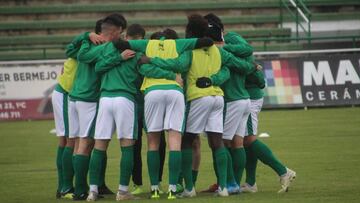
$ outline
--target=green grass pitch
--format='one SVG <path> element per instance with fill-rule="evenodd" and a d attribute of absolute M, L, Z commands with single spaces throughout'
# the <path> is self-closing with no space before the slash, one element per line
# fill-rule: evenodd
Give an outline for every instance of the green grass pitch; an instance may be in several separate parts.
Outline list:
<path fill-rule="evenodd" d="M 353 108 L 314 109 L 306 110 L 279 110 L 265 111 L 260 114 L 260 127 L 259 132 L 266 132 L 270 134 L 270 138 L 261 138 L 285 164 L 297 172 L 297 178 L 288 193 L 280 195 L 276 193 L 280 187 L 278 178 L 274 172 L 262 163 L 258 163 L 257 181 L 259 192 L 255 194 L 245 194 L 237 195 L 226 198 L 218 198 L 208 194 L 200 194 L 195 199 L 175 200 L 173 202 L 228 202 L 327 202 L 360 202 L 360 107 Z M 0 122 L 0 203 L 24 202 L 29 203 L 68 202 L 71 200 L 55 200 L 56 182 L 55 156 L 57 143 L 57 137 L 48 133 L 54 126 L 53 121 L 26 121 L 22 122 Z M 203 189 L 215 181 L 214 173 L 212 169 L 211 156 L 206 140 L 202 136 L 202 159 L 197 186 L 197 190 Z M 109 159 L 106 180 L 111 189 L 116 190 L 119 177 L 118 173 L 120 152 L 117 141 L 113 139 L 108 153 Z M 149 185 L 146 163 L 146 144 L 143 148 L 143 177 L 146 189 Z M 115 196 L 109 196 L 98 202 L 115 202 Z M 167 173 L 165 168 L 163 188 L 166 189 Z M 141 202 L 155 202 L 147 199 L 143 194 Z M 161 202 L 169 201 L 164 197 Z"/>

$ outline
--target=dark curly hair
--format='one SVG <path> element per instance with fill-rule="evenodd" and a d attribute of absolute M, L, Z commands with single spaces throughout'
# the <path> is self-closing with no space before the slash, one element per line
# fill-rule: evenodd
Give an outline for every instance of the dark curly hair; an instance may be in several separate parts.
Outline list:
<path fill-rule="evenodd" d="M 200 38 L 204 37 L 206 32 L 208 28 L 208 25 L 207 20 L 200 15 L 196 14 L 191 14 L 193 15 L 188 16 L 188 23 L 186 27 L 186 38 Z"/>

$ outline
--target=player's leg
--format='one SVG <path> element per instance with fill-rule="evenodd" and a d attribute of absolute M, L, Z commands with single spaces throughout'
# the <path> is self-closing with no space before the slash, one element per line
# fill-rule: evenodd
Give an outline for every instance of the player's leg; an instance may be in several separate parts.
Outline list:
<path fill-rule="evenodd" d="M 159 198 L 159 179 L 158 175 L 159 175 L 160 160 L 159 149 L 159 145 L 161 133 L 159 132 L 148 132 L 147 135 L 148 146 L 147 159 L 148 173 L 150 178 L 151 190 L 151 198 Z"/>
<path fill-rule="evenodd" d="M 134 160 L 134 149 L 133 145 L 134 143 L 134 139 L 130 139 L 124 138 L 120 140 L 121 151 L 120 172 L 119 185 L 117 194 L 116 199 L 117 201 L 124 200 L 136 199 L 136 197 L 132 195 L 129 191 L 129 186 Z"/>
<path fill-rule="evenodd" d="M 60 198 L 63 185 L 63 165 L 62 158 L 63 154 L 66 144 L 66 137 L 64 137 L 68 134 L 66 127 L 67 124 L 64 119 L 65 118 L 64 114 L 68 111 L 63 107 L 67 108 L 67 94 L 65 93 L 60 92 L 55 89 L 53 92 L 52 97 L 52 103 L 54 114 L 54 118 L 56 133 L 57 136 L 59 141 L 58 142 L 57 152 L 56 159 L 56 164 L 58 176 L 58 183 L 56 195 L 56 198 Z"/>
<path fill-rule="evenodd" d="M 159 145 L 160 141 L 161 131 L 163 131 L 164 122 L 163 117 L 165 113 L 165 110 L 164 91 L 158 90 L 154 90 L 147 93 L 144 98 L 145 102 L 144 115 L 145 119 L 145 124 L 144 128 L 147 132 L 147 138 L 148 146 L 147 159 L 148 173 L 150 178 L 151 190 L 151 195 L 150 197 L 155 199 L 160 197 L 159 194 L 159 170 L 160 164 Z"/>
<path fill-rule="evenodd" d="M 184 94 L 176 90 L 166 90 L 165 92 L 167 101 L 166 106 L 165 116 L 164 123 L 164 129 L 168 131 L 169 141 L 168 146 L 169 144 L 169 156 L 168 160 L 169 160 L 168 164 L 169 168 L 169 180 L 168 199 L 175 199 L 176 187 L 181 169 L 181 165 L 178 163 L 181 163 L 181 134 L 185 127 L 185 109 Z"/>
<path fill-rule="evenodd" d="M 246 173 L 246 178 L 245 182 L 241 187 L 242 192 L 250 192 L 252 193 L 257 192 L 256 179 L 256 174 L 257 162 L 258 160 L 255 154 L 249 148 L 247 143 L 251 143 L 256 140 L 256 136 L 252 135 L 247 135 L 244 139 L 244 143 L 246 155 L 246 163 L 245 167 Z M 249 119 L 251 119 L 250 117 L 249 115 Z"/>
<path fill-rule="evenodd" d="M 246 160 L 246 156 L 244 147 L 243 143 L 244 137 L 246 133 L 246 127 L 247 119 L 250 113 L 250 102 L 249 98 L 244 100 L 239 100 L 235 102 L 234 101 L 234 105 L 237 110 L 238 115 L 237 113 L 238 122 L 236 126 L 235 136 L 233 137 L 232 144 L 232 158 L 234 162 L 234 169 L 235 179 L 238 185 L 240 184 L 242 177 L 243 172 L 245 168 Z"/>
<path fill-rule="evenodd" d="M 120 174 L 118 191 L 116 197 L 116 201 L 125 200 L 136 199 L 129 191 L 129 185 L 132 172 L 133 168 L 134 158 L 134 143 L 137 138 L 138 134 L 137 117 L 137 111 L 136 104 L 128 99 L 124 97 L 114 97 L 115 103 L 113 110 L 115 117 L 117 136 L 119 140 L 121 151 L 120 169 L 119 174 Z"/>
<path fill-rule="evenodd" d="M 71 138 L 67 137 L 66 140 L 66 146 L 65 146 L 62 158 L 63 168 L 63 183 L 62 192 L 64 196 L 64 197 L 68 194 L 72 195 L 73 191 L 73 179 L 74 175 L 73 162 L 72 163 L 74 148 L 75 142 L 75 138 Z M 70 197 L 69 195 L 68 199 Z"/>
<path fill-rule="evenodd" d="M 91 137 L 93 136 L 96 119 L 97 103 L 76 101 L 75 103 L 79 118 L 79 145 L 74 157 L 73 161 L 75 174 L 75 185 L 74 200 L 82 200 L 87 198 L 87 193 L 88 189 L 87 182 L 87 176 L 89 165 L 89 155 L 91 151 L 90 147 L 93 141 Z"/>
<path fill-rule="evenodd" d="M 170 130 L 168 131 L 169 141 L 169 159 L 168 163 L 169 171 L 169 187 L 168 191 L 169 195 L 168 196 L 168 200 L 170 197 L 170 199 L 174 198 L 171 193 L 176 193 L 177 189 L 176 187 L 181 168 L 181 157 L 181 133 L 178 131 L 174 130 Z"/>
<path fill-rule="evenodd" d="M 218 195 L 221 196 L 229 196 L 226 187 L 227 179 L 228 157 L 228 152 L 224 145 L 222 137 L 223 131 L 223 114 L 224 102 L 223 97 L 219 96 L 214 97 L 210 97 L 213 99 L 213 107 L 211 112 L 208 117 L 206 126 L 205 130 L 208 136 L 208 141 L 209 145 L 213 152 L 216 170 L 218 175 L 218 182 L 219 186 Z"/>
<path fill-rule="evenodd" d="M 159 191 L 161 195 L 163 192 L 161 186 L 162 178 L 163 174 L 163 170 L 166 156 L 166 146 L 165 131 L 162 131 L 161 134 L 160 139 L 159 150 L 160 160 L 159 177 Z"/>
<path fill-rule="evenodd" d="M 107 162 L 108 156 L 107 158 L 107 153 L 105 150 L 105 155 L 104 160 L 102 164 L 100 177 L 99 184 L 100 185 L 99 188 L 99 194 L 102 195 L 110 195 L 115 193 L 112 191 L 107 187 L 105 179 L 107 166 Z"/>
<path fill-rule="evenodd" d="M 101 136 L 99 136 L 95 139 L 95 143 L 89 163 L 89 183 L 90 187 L 89 190 L 89 194 L 87 198 L 87 201 L 95 201 L 98 199 L 99 191 L 99 186 L 101 185 L 100 181 L 101 179 L 103 162 L 105 161 L 106 151 L 107 150 L 110 139 L 97 139 Z"/>
<path fill-rule="evenodd" d="M 248 149 L 252 151 L 259 160 L 270 167 L 280 176 L 281 188 L 278 192 L 285 192 L 287 191 L 291 181 L 295 178 L 296 174 L 295 172 L 289 169 L 283 164 L 279 161 L 270 148 L 265 144 L 259 140 L 255 139 L 249 139 L 245 144 L 248 148 Z M 251 117 L 250 121 L 252 126 L 253 135 L 256 135 L 257 131 L 258 117 L 259 112 L 260 112 L 263 100 L 261 99 L 252 101 L 251 106 Z"/>
<path fill-rule="evenodd" d="M 192 168 L 193 158 L 193 143 L 197 136 L 205 130 L 206 122 L 208 115 L 211 110 L 211 98 L 207 97 L 202 97 L 204 98 L 199 98 L 191 101 L 187 103 L 186 108 L 186 126 L 185 133 L 182 139 L 182 146 L 181 144 L 182 152 L 182 174 L 184 178 L 185 188 L 182 194 L 183 197 L 191 197 L 196 196 L 193 180 Z"/>
<path fill-rule="evenodd" d="M 143 193 L 142 186 L 143 185 L 142 178 L 142 158 L 141 154 L 142 144 L 142 139 L 143 119 L 143 113 L 139 113 L 138 116 L 138 135 L 137 139 L 134 144 L 134 164 L 132 172 L 132 180 L 134 184 L 134 188 L 133 189 L 132 194 L 135 195 Z"/>
<path fill-rule="evenodd" d="M 103 181 L 101 177 L 102 176 L 103 168 L 106 156 L 106 152 L 110 140 L 115 128 L 112 107 L 114 104 L 112 98 L 102 97 L 99 102 L 99 106 L 98 113 L 96 120 L 96 126 L 94 138 L 95 142 L 90 160 L 89 167 L 89 182 L 90 186 L 89 195 L 87 198 L 87 201 L 95 201 L 98 199 L 99 189 Z"/>
<path fill-rule="evenodd" d="M 64 150 L 66 143 L 66 138 L 62 136 L 63 137 L 59 137 L 59 141 L 57 149 L 56 163 L 58 175 L 58 183 L 56 195 L 56 198 L 60 198 L 61 196 L 61 192 L 63 185 L 63 169 L 62 158 Z"/>
<path fill-rule="evenodd" d="M 232 163 L 236 161 L 234 159 L 233 161 L 232 152 L 232 141 L 230 140 L 223 139 L 224 145 L 225 146 L 227 150 L 226 152 L 228 161 L 227 170 L 227 189 L 229 193 L 230 194 L 237 193 L 239 192 L 239 188 L 237 182 L 235 181 L 234 170 L 235 170 L 234 165 L 237 163 Z M 224 136 L 223 137 L 224 139 Z"/>
<path fill-rule="evenodd" d="M 187 132 L 183 135 L 182 139 L 181 150 L 182 156 L 181 167 L 181 171 L 185 184 L 185 186 L 184 190 L 181 195 L 183 197 L 191 197 L 196 196 L 194 185 L 192 169 L 193 161 L 193 143 L 196 138 L 198 135 L 193 133 L 189 133 Z"/>
<path fill-rule="evenodd" d="M 200 137 L 198 136 L 196 136 L 193 142 L 192 149 L 193 149 L 192 160 L 192 177 L 193 183 L 195 186 L 197 179 L 200 165 L 201 157 L 201 144 Z"/>

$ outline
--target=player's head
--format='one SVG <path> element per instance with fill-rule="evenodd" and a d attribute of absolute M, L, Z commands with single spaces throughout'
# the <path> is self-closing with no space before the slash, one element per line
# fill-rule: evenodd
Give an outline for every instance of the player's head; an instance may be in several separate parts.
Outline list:
<path fill-rule="evenodd" d="M 224 26 L 220 18 L 214 14 L 212 13 L 210 13 L 204 16 L 204 17 L 208 22 L 208 28 L 206 34 L 206 36 L 211 38 L 216 42 L 222 42 L 224 41 L 223 36 Z"/>
<path fill-rule="evenodd" d="M 109 41 L 116 39 L 119 39 L 122 32 L 126 29 L 127 23 L 125 19 L 121 14 L 115 13 L 116 14 L 112 14 L 106 17 L 101 24 L 101 32 L 105 39 Z"/>
<path fill-rule="evenodd" d="M 163 31 L 164 37 L 167 39 L 177 39 L 179 38 L 177 32 L 175 30 L 168 28 L 164 30 Z"/>
<path fill-rule="evenodd" d="M 205 36 L 206 31 L 208 27 L 208 24 L 205 18 L 204 19 L 201 15 L 195 14 L 188 16 L 188 23 L 186 27 L 186 38 L 201 38 Z"/>
<path fill-rule="evenodd" d="M 99 19 L 96 23 L 95 29 L 95 33 L 98 34 L 102 33 L 101 32 L 101 26 L 104 20 L 105 19 Z"/>
<path fill-rule="evenodd" d="M 143 27 L 139 24 L 134 24 L 130 25 L 127 29 L 125 39 L 128 40 L 144 39 L 145 35 L 145 31 Z"/>
<path fill-rule="evenodd" d="M 164 38 L 164 33 L 160 31 L 156 32 L 155 31 L 152 35 L 151 33 L 150 39 L 156 40 L 157 39 L 158 40 L 162 38 L 163 36 Z"/>

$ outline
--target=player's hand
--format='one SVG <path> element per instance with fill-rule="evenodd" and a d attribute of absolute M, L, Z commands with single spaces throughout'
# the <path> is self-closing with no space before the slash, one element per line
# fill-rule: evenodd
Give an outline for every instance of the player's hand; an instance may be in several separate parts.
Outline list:
<path fill-rule="evenodd" d="M 254 62 L 253 63 L 256 70 L 261 71 L 263 68 L 261 65 Z"/>
<path fill-rule="evenodd" d="M 126 41 L 121 39 L 114 39 L 116 40 L 112 40 L 112 42 L 115 48 L 120 52 L 122 52 L 127 49 L 131 49 L 130 48 L 129 42 Z"/>
<path fill-rule="evenodd" d="M 183 80 L 181 76 L 181 74 L 176 74 L 176 78 L 175 80 L 182 88 L 183 86 Z"/>
<path fill-rule="evenodd" d="M 139 65 L 147 64 L 150 63 L 150 59 L 152 59 L 144 55 L 142 55 L 138 62 Z"/>
<path fill-rule="evenodd" d="M 90 32 L 89 38 L 92 43 L 98 45 L 106 42 L 106 40 L 101 36 L 97 34 L 92 32 L 91 34 Z"/>
<path fill-rule="evenodd" d="M 206 88 L 211 86 L 212 84 L 212 82 L 210 78 L 206 77 L 200 77 L 202 78 L 198 78 L 196 81 L 196 86 L 199 88 Z"/>
<path fill-rule="evenodd" d="M 125 50 L 121 53 L 121 57 L 125 60 L 127 60 L 134 57 L 136 52 L 132 51 L 134 50 L 127 49 Z"/>

